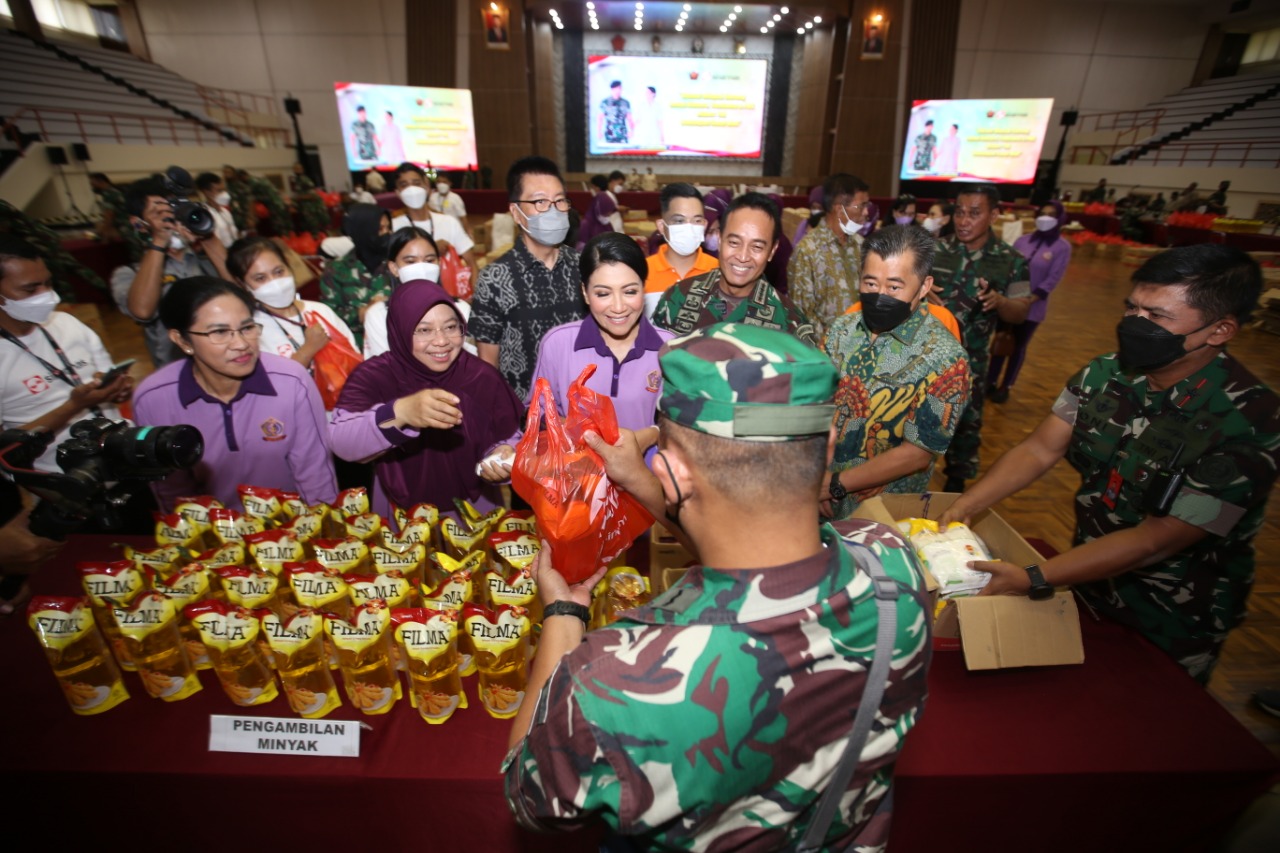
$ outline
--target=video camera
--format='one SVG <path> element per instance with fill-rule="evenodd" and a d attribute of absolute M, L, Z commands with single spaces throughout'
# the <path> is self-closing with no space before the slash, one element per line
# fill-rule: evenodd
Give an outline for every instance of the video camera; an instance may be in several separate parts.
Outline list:
<path fill-rule="evenodd" d="M 76 422 L 71 428 L 71 437 L 57 447 L 56 460 L 63 473 L 50 473 L 33 469 L 34 461 L 44 453 L 55 434 L 14 429 L 0 431 L 0 469 L 16 482 L 42 499 L 29 517 L 29 528 L 34 535 L 62 541 L 91 517 L 100 517 L 107 528 L 120 524 L 119 512 L 132 496 L 134 484 L 163 479 L 176 469 L 191 467 L 203 457 L 203 437 L 197 428 L 187 425 L 140 427 L 104 418 L 92 418 Z"/>
<path fill-rule="evenodd" d="M 201 238 L 210 236 L 214 231 L 214 222 L 211 212 L 201 204 L 190 201 L 189 197 L 195 193 L 194 181 L 188 171 L 178 166 L 170 166 L 163 175 L 159 176 L 169 198 L 169 203 L 174 213 L 177 223 Z"/>

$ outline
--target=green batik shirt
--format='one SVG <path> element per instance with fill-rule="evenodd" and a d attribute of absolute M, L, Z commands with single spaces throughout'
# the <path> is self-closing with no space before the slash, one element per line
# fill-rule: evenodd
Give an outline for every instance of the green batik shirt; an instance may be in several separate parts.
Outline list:
<path fill-rule="evenodd" d="M 229 206 L 237 229 L 243 232 L 252 228 L 256 219 L 253 214 L 253 199 L 248 183 L 239 179 L 226 182 L 227 193 L 232 197 Z"/>
<path fill-rule="evenodd" d="M 922 306 L 899 326 L 872 339 L 860 311 L 837 318 L 823 342 L 823 348 L 837 368 L 840 377 L 835 399 L 836 450 L 830 471 L 834 473 L 856 467 L 906 441 L 935 455 L 946 453 L 970 395 L 970 372 L 966 353 L 954 336 Z M 927 468 L 885 484 L 849 495 L 833 506 L 835 518 L 846 518 L 863 500 L 880 493 L 918 493 L 926 491 L 935 464 L 932 459 Z"/>
<path fill-rule="evenodd" d="M 717 268 L 705 274 L 680 281 L 666 290 L 655 307 L 652 323 L 659 328 L 670 330 L 681 336 L 703 327 L 722 322 L 733 322 L 785 331 L 817 348 L 818 342 L 812 325 L 805 314 L 785 296 L 777 292 L 762 275 L 755 284 L 752 293 L 734 305 L 720 290 L 721 271 Z"/>
<path fill-rule="evenodd" d="M 985 245 L 972 253 L 954 236 L 941 239 L 933 267 L 934 289 L 943 304 L 957 318 L 964 347 L 970 357 L 972 369 L 987 363 L 990 345 L 998 320 L 996 311 L 984 311 L 979 297 L 978 279 L 986 279 L 992 290 L 1010 298 L 1024 298 L 1031 295 L 1029 269 L 1025 258 L 991 232 Z"/>
<path fill-rule="evenodd" d="M 1137 525 L 1149 514 L 1143 503 L 1163 482 L 1162 471 L 1183 470 L 1186 476 L 1167 513 L 1210 534 L 1188 549 L 1152 566 L 1135 568 L 1113 578 L 1076 586 L 1084 599 L 1098 611 L 1137 628 L 1202 682 L 1207 680 L 1227 632 L 1242 621 L 1254 574 L 1253 540 L 1263 520 L 1266 500 L 1275 480 L 1280 449 L 1280 399 L 1225 351 L 1196 373 L 1163 392 L 1149 391 L 1146 376 L 1122 373 L 1115 355 L 1098 357 L 1069 380 L 1054 406 L 1054 412 L 1074 428 L 1066 458 L 1082 477 L 1076 500 L 1076 545 Z"/>
<path fill-rule="evenodd" d="M 840 536 L 873 550 L 900 588 L 892 665 L 886 692 L 848 791 L 864 793 L 854 815 L 839 810 L 828 832 L 826 849 L 844 850 L 855 837 L 863 850 L 883 845 L 884 821 L 866 832 L 867 821 L 887 790 L 904 737 L 917 720 L 926 693 L 925 670 L 930 646 L 929 615 L 918 594 L 924 587 L 916 557 L 895 529 L 856 519 L 821 528 L 825 551 L 802 561 L 767 569 L 727 571 L 693 567 L 676 585 L 648 605 L 626 612 L 610 627 L 586 632 L 582 644 L 564 657 L 541 692 L 527 738 L 510 752 L 505 764 L 507 800 L 521 825 L 543 829 L 573 829 L 598 817 L 646 850 L 792 849 L 814 816 L 814 807 L 844 750 L 875 648 L 878 617 L 870 576 L 857 569 Z"/>
<path fill-rule="evenodd" d="M 327 264 L 320 282 L 321 301 L 331 308 L 353 333 L 358 347 L 363 346 L 363 325 L 358 311 L 376 296 L 390 297 L 391 291 L 390 277 L 385 274 L 385 263 L 372 273 L 368 272 L 353 250 L 346 255 Z"/>
<path fill-rule="evenodd" d="M 862 260 L 859 238 L 845 235 L 843 245 L 824 220 L 808 230 L 797 246 L 789 262 L 787 271 L 788 297 L 814 324 L 816 338 L 820 340 L 832 323 L 860 300 L 859 287 Z"/>

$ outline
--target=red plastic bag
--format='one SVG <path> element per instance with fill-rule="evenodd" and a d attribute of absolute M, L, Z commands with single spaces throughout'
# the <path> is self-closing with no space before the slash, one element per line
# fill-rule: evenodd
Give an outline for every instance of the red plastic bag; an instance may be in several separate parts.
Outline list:
<path fill-rule="evenodd" d="M 450 296 L 470 302 L 473 292 L 470 269 L 454 247 L 450 246 L 439 256 L 440 276 L 440 285 Z"/>
<path fill-rule="evenodd" d="M 554 566 L 570 584 L 580 582 L 614 559 L 653 523 L 653 517 L 628 493 L 617 488 L 606 477 L 603 460 L 581 440 L 584 432 L 591 429 L 609 443 L 617 442 L 619 434 L 613 402 L 583 385 L 597 367 L 589 364 L 569 388 L 567 395 L 567 418 L 560 420 L 547 379 L 537 379 L 523 437 L 517 446 L 512 471 L 512 488 L 532 506 L 542 536 L 549 542 Z"/>
<path fill-rule="evenodd" d="M 311 315 L 308 319 L 322 324 L 329 336 L 329 342 L 317 352 L 312 361 L 312 374 L 318 388 L 326 411 L 332 411 L 335 407 L 343 387 L 349 375 L 363 360 L 362 356 L 356 352 L 347 338 L 318 313 Z"/>

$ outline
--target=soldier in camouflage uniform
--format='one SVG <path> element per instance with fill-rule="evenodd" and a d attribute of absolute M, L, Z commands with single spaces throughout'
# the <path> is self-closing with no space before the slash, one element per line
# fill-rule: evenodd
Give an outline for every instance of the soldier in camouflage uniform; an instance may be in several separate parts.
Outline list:
<path fill-rule="evenodd" d="M 136 229 L 131 226 L 124 194 L 104 173 L 91 173 L 90 184 L 96 196 L 101 213 L 101 219 L 98 229 L 99 236 L 106 242 L 123 241 L 128 245 L 131 262 L 139 261 L 146 242 Z"/>
<path fill-rule="evenodd" d="M 54 275 L 54 286 L 60 298 L 67 302 L 76 302 L 74 289 L 68 279 L 72 276 L 77 276 L 93 287 L 103 290 L 107 289 L 106 283 L 95 273 L 80 263 L 64 249 L 56 233 L 32 219 L 5 200 L 0 199 L 0 232 L 15 236 L 37 249 Z"/>
<path fill-rule="evenodd" d="M 314 234 L 327 234 L 330 219 L 328 210 L 324 202 L 316 192 L 316 184 L 303 172 L 301 163 L 295 163 L 294 174 L 291 179 L 295 205 L 302 230 Z"/>
<path fill-rule="evenodd" d="M 256 225 L 256 217 L 254 213 L 252 197 L 249 187 L 247 173 L 228 165 L 223 167 L 224 184 L 231 198 L 229 205 L 236 227 L 242 233 L 253 230 Z"/>
<path fill-rule="evenodd" d="M 268 211 L 270 225 L 276 236 L 283 237 L 287 236 L 293 232 L 292 216 L 289 209 L 273 185 L 262 178 L 248 175 L 247 184 L 253 202 L 261 202 Z"/>
<path fill-rule="evenodd" d="M 854 565 L 849 542 L 872 549 L 899 587 L 891 674 L 873 729 L 822 849 L 879 849 L 888 834 L 886 795 L 897 755 L 923 704 L 929 631 L 918 563 L 896 531 L 870 521 L 818 526 L 816 490 L 823 477 L 837 376 L 826 356 L 781 331 L 719 323 L 670 342 L 663 350 L 658 476 L 650 474 L 628 434 L 614 447 L 589 439 L 607 455 L 610 477 L 685 531 L 705 562 L 648 605 L 626 612 L 612 626 L 585 633 L 585 615 L 595 577 L 569 588 L 544 551 L 537 572 L 546 615 L 525 701 L 514 723 L 505 769 L 507 801 L 523 826 L 568 830 L 602 818 L 620 849 L 781 849 L 794 846 L 807 829 L 846 744 L 866 683 L 878 622 L 870 578 Z"/>
<path fill-rule="evenodd" d="M 1073 584 L 1094 610 L 1136 628 L 1202 683 L 1206 683 L 1228 632 L 1242 621 L 1254 572 L 1253 539 L 1260 527 L 1280 456 L 1280 398 L 1224 350 L 1256 304 L 1262 284 L 1258 264 L 1238 249 L 1206 244 L 1175 249 L 1154 257 L 1135 272 L 1126 314 L 1118 329 L 1120 351 L 1096 358 L 1069 380 L 1048 417 L 1031 437 L 1003 456 L 950 510 L 945 520 L 968 516 L 1011 494 L 1063 457 L 1082 475 L 1076 498 L 1075 547 L 1040 566 L 1048 584 Z M 1004 563 L 975 563 L 993 574 L 990 592 L 1027 592 L 1030 577 L 1022 568 Z"/>
<path fill-rule="evenodd" d="M 978 474 L 986 375 L 989 369 L 991 345 L 998 319 L 1015 325 L 1024 322 L 1031 303 L 1030 276 L 1026 258 L 996 236 L 991 228 L 999 206 L 998 191 L 992 185 L 981 185 L 960 191 L 957 197 L 954 216 L 955 235 L 941 240 L 932 273 L 937 301 L 957 317 L 972 376 L 970 402 L 962 417 L 945 458 L 946 491 L 963 491 L 965 482 Z"/>
<path fill-rule="evenodd" d="M 353 204 L 348 209 L 343 220 L 343 231 L 356 245 L 348 254 L 326 264 L 320 283 L 321 301 L 333 309 L 354 334 L 358 348 L 363 346 L 363 315 L 371 300 L 378 296 L 389 299 L 394 286 L 390 276 L 384 274 L 391 217 L 389 212 L 376 205 L 368 204 Z"/>
<path fill-rule="evenodd" d="M 813 346 L 818 346 L 813 323 L 784 295 L 779 293 L 765 278 L 765 268 L 777 250 L 781 233 L 781 219 L 776 204 L 760 193 L 747 193 L 733 200 L 721 218 L 721 244 L 718 269 L 676 283 L 663 294 L 655 307 L 652 321 L 655 326 L 683 335 L 714 323 L 729 322 L 785 331 Z"/>

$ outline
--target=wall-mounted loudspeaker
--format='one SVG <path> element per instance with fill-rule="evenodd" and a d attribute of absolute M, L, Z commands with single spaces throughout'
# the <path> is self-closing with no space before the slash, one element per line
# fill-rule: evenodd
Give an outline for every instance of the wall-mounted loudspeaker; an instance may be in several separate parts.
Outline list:
<path fill-rule="evenodd" d="M 86 144 L 78 142 L 72 144 L 72 149 L 74 157 L 79 161 L 83 162 L 87 162 L 91 161 L 90 153 Z"/>
<path fill-rule="evenodd" d="M 58 146 L 52 146 L 45 149 L 51 164 L 59 166 L 68 165 L 68 158 L 65 148 Z"/>

